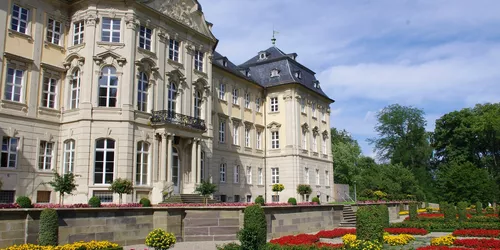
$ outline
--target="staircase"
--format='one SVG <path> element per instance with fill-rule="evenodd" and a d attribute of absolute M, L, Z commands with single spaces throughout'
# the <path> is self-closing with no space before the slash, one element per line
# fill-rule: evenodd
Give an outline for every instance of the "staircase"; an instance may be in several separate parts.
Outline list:
<path fill-rule="evenodd" d="M 174 195 L 173 195 L 164 201 L 164 203 L 204 203 L 204 197 L 200 196 L 202 195 L 194 194 L 176 194 Z M 217 201 L 209 198 L 208 201 L 208 203 L 217 203 Z"/>
<path fill-rule="evenodd" d="M 340 227 L 356 227 L 356 215 L 354 211 L 352 209 L 351 205 L 344 205 L 342 215 L 343 213 L 342 220 L 340 223 Z"/>

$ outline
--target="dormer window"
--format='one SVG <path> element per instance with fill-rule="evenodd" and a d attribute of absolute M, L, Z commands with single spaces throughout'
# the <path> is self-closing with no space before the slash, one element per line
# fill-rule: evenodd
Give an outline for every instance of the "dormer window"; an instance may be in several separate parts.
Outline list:
<path fill-rule="evenodd" d="M 271 77 L 278 77 L 280 75 L 280 71 L 277 69 L 273 69 L 271 72 Z"/>
<path fill-rule="evenodd" d="M 301 79 L 302 75 L 301 71 L 296 71 L 294 75 L 295 75 L 296 78 Z"/>
<path fill-rule="evenodd" d="M 320 82 L 316 80 L 317 81 L 312 82 L 314 83 L 314 87 L 318 89 L 320 88 Z"/>
<path fill-rule="evenodd" d="M 267 57 L 267 56 L 266 52 L 260 52 L 259 55 L 259 59 L 262 60 L 266 59 Z"/>
<path fill-rule="evenodd" d="M 246 77 L 250 77 L 251 75 L 250 70 L 246 70 L 245 73 Z"/>
<path fill-rule="evenodd" d="M 228 60 L 223 60 L 223 63 L 222 63 L 224 67 L 227 67 L 228 62 L 226 61 Z"/>

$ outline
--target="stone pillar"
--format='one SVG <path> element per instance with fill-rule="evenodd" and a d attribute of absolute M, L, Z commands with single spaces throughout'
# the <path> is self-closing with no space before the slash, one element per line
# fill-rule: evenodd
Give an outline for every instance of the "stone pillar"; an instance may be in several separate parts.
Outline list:
<path fill-rule="evenodd" d="M 166 133 L 163 133 L 162 136 L 161 150 L 160 151 L 161 157 L 161 161 L 159 169 L 158 168 L 159 174 L 159 180 L 162 182 L 166 180 L 167 164 L 167 148 L 167 139 L 168 137 Z M 169 139 L 169 143 L 171 142 Z"/>
<path fill-rule="evenodd" d="M 201 162 L 201 140 L 198 140 L 197 145 L 197 153 L 196 164 L 197 168 L 196 170 L 197 174 L 196 183 L 200 183 L 201 177 L 201 167 L 202 169 Z"/>
<path fill-rule="evenodd" d="M 196 161 L 197 159 L 196 153 L 197 153 L 196 147 L 197 143 L 197 141 L 194 137 L 192 141 L 191 158 L 191 174 L 190 183 L 196 183 L 197 165 Z"/>
<path fill-rule="evenodd" d="M 168 152 L 168 164 L 165 166 L 167 174 L 167 181 L 170 182 L 172 181 L 172 172 L 173 154 L 173 143 L 172 141 L 175 135 L 173 134 L 172 134 L 167 137 L 168 142 L 167 148 Z"/>

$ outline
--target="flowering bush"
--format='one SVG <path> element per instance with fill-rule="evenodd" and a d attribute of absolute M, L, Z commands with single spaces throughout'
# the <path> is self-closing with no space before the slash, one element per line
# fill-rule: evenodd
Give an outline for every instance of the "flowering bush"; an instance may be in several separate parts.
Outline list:
<path fill-rule="evenodd" d="M 286 245 L 309 245 L 315 243 L 319 241 L 319 239 L 316 235 L 304 234 L 297 234 L 299 235 L 294 235 L 284 236 L 270 241 L 271 244 Z"/>
<path fill-rule="evenodd" d="M 453 245 L 457 246 L 461 246 L 471 248 L 480 248 L 495 249 L 499 249 L 500 247 L 500 240 L 496 239 L 456 239 Z"/>
<path fill-rule="evenodd" d="M 419 235 L 425 235 L 429 233 L 427 230 L 419 228 L 384 228 L 385 232 L 387 232 L 391 234 L 402 234 Z"/>
<path fill-rule="evenodd" d="M 19 208 L 21 207 L 17 204 L 0 204 L 0 209 L 10 209 Z"/>
<path fill-rule="evenodd" d="M 388 244 L 391 246 L 397 246 L 406 245 L 410 242 L 415 240 L 415 236 L 414 238 L 413 236 L 408 234 L 390 235 L 390 234 L 386 232 L 383 237 L 384 241 L 384 243 Z"/>
<path fill-rule="evenodd" d="M 6 250 L 73 250 L 78 249 L 97 250 L 101 250 L 120 249 L 118 244 L 107 241 L 95 241 L 85 242 L 77 242 L 60 246 L 42 246 L 31 244 L 16 245 L 3 249 Z"/>
<path fill-rule="evenodd" d="M 419 250 L 471 250 L 473 249 L 465 249 L 461 247 L 457 247 L 441 246 L 427 246 L 423 247 L 420 247 L 416 249 Z M 476 248 L 474 250 L 488 250 L 486 249 Z"/>
<path fill-rule="evenodd" d="M 341 237 L 347 234 L 354 234 L 356 233 L 356 229 L 351 229 L 335 228 L 337 229 L 329 230 L 323 230 L 317 233 L 316 236 L 319 238 L 334 238 Z"/>
<path fill-rule="evenodd" d="M 455 230 L 453 233 L 453 236 L 472 237 L 499 237 L 500 235 L 500 230 L 496 230 L 478 229 L 463 229 L 459 230 Z"/>
<path fill-rule="evenodd" d="M 176 243 L 176 239 L 174 235 L 165 231 L 162 229 L 154 229 L 154 230 L 150 232 L 146 238 L 146 245 L 150 247 L 154 247 L 156 249 L 160 250 L 164 250 L 168 249 L 174 245 Z"/>
<path fill-rule="evenodd" d="M 457 238 L 450 234 L 450 235 L 439 237 L 431 239 L 431 245 L 434 246 L 448 246 L 453 245 L 455 240 Z"/>
<path fill-rule="evenodd" d="M 387 197 L 387 193 L 383 192 L 384 191 L 376 190 L 378 191 L 374 191 L 373 194 L 375 196 L 380 200 Z"/>
<path fill-rule="evenodd" d="M 284 188 L 285 188 L 283 184 L 277 183 L 278 184 L 273 184 L 272 189 L 272 191 L 276 192 L 280 192 L 284 190 Z"/>
<path fill-rule="evenodd" d="M 356 239 L 356 235 L 351 234 L 347 234 L 342 237 L 343 244 L 344 242 L 345 249 L 360 250 L 370 249 L 375 250 L 381 250 L 383 249 L 383 245 L 381 243 L 369 241 L 358 240 Z"/>

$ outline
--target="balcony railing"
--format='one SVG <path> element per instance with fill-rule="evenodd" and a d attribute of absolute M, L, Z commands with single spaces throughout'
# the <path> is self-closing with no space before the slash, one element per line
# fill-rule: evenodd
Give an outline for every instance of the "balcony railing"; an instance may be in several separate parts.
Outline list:
<path fill-rule="evenodd" d="M 158 111 L 153 111 L 150 119 L 152 124 L 156 125 L 164 123 L 172 124 L 203 131 L 207 130 L 206 129 L 206 125 L 204 120 L 197 118 L 177 113 L 173 111 L 167 110 L 162 110 Z"/>

